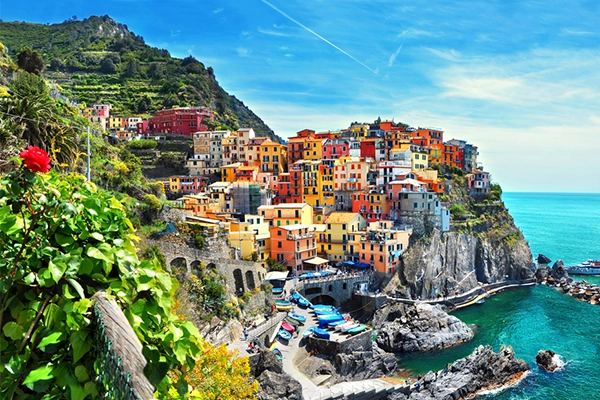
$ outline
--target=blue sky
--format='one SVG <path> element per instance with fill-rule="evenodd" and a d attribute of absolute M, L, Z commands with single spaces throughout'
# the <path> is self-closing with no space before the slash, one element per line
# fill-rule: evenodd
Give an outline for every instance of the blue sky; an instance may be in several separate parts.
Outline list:
<path fill-rule="evenodd" d="M 0 19 L 58 23 L 74 15 L 80 18 L 108 14 L 154 46 L 168 49 L 173 56 L 184 57 L 190 54 L 214 69 L 219 82 L 229 93 L 238 97 L 282 137 L 289 137 L 302 129 L 333 130 L 347 127 L 353 121 L 370 122 L 379 117 L 407 123 L 413 126 L 430 126 L 445 130 L 445 139 L 460 138 L 480 146 L 480 160 L 506 191 L 547 191 L 600 192 L 600 27 L 600 1 L 510 0 L 467 1 L 421 0 L 337 0 L 231 0 L 215 1 L 181 0 L 159 1 L 130 0 L 29 2 L 1 0 Z"/>

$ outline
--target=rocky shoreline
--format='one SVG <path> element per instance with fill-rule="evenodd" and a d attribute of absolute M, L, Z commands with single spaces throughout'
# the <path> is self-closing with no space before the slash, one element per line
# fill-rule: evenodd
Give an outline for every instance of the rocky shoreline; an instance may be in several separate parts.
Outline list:
<path fill-rule="evenodd" d="M 583 281 L 576 281 L 569 277 L 568 273 L 564 268 L 563 261 L 559 260 L 554 263 L 552 267 L 539 267 L 536 273 L 536 277 L 539 283 L 558 289 L 563 293 L 567 294 L 576 299 L 594 305 L 600 304 L 600 286 Z"/>

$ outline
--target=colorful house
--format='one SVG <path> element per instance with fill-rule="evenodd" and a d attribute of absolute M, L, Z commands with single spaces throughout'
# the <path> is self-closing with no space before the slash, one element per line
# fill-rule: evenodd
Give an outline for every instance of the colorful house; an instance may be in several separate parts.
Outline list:
<path fill-rule="evenodd" d="M 287 166 L 287 147 L 278 143 L 274 142 L 269 139 L 261 144 L 260 149 L 260 158 L 259 160 L 261 172 L 269 172 L 275 175 L 278 175 L 284 172 Z"/>
<path fill-rule="evenodd" d="M 286 204 L 270 205 L 263 205 L 258 208 L 258 214 L 264 218 L 268 222 L 270 226 L 285 226 L 301 224 L 302 225 L 309 225 L 313 223 L 313 208 L 309 205 L 305 203 L 284 203 Z"/>
<path fill-rule="evenodd" d="M 192 108 L 188 107 L 179 107 L 181 108 L 165 109 L 157 111 L 154 116 L 149 119 L 148 130 L 151 133 L 161 133 L 182 135 L 191 137 L 194 132 L 209 130 L 206 121 L 210 120 L 215 121 L 214 113 L 210 109 L 201 107 Z"/>
<path fill-rule="evenodd" d="M 354 232 L 366 229 L 367 222 L 360 214 L 347 212 L 334 212 L 329 215 L 325 221 L 325 232 L 320 235 L 319 246 L 320 244 L 320 252 L 326 254 L 328 260 L 342 262 L 348 252 L 349 235 Z"/>
<path fill-rule="evenodd" d="M 220 168 L 221 170 L 221 179 L 223 182 L 227 182 L 231 183 L 235 181 L 236 179 L 236 173 L 237 169 L 241 167 L 243 164 L 238 162 L 230 164 L 226 165 L 225 165 Z"/>
<path fill-rule="evenodd" d="M 271 257 L 281 263 L 287 266 L 291 272 L 297 272 L 305 269 L 304 263 L 317 257 L 317 245 L 315 228 L 306 225 L 298 224 L 299 225 L 278 226 L 274 226 L 270 229 L 271 249 Z"/>

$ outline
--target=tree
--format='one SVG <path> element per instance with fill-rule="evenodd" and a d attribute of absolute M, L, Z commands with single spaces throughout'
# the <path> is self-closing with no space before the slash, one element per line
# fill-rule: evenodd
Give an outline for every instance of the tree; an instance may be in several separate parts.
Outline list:
<path fill-rule="evenodd" d="M 53 58 L 50 63 L 50 69 L 56 71 L 60 71 L 64 69 L 65 68 L 65 64 L 64 63 L 61 59 L 57 58 Z"/>
<path fill-rule="evenodd" d="M 45 82 L 41 77 L 35 74 L 24 71 L 19 71 L 16 76 L 16 78 L 12 81 L 10 85 L 10 89 L 17 93 L 21 97 L 35 97 L 47 94 L 47 90 Z"/>
<path fill-rule="evenodd" d="M 139 65 L 138 61 L 134 58 L 130 58 L 126 65 L 124 75 L 128 77 L 132 77 L 136 75 L 138 73 L 139 69 Z"/>
<path fill-rule="evenodd" d="M 18 67 L 30 73 L 33 73 L 37 75 L 40 75 L 44 68 L 44 62 L 41 56 L 37 50 L 33 50 L 28 47 L 24 47 L 17 55 L 18 63 Z"/>
<path fill-rule="evenodd" d="M 136 111 L 141 114 L 145 113 L 151 110 L 152 104 L 152 102 L 149 96 L 145 95 L 143 96 L 142 96 L 138 102 L 136 107 Z"/>
<path fill-rule="evenodd" d="M 106 57 L 102 62 L 101 67 L 101 71 L 106 74 L 112 74 L 116 73 L 117 69 L 112 59 L 108 57 Z"/>

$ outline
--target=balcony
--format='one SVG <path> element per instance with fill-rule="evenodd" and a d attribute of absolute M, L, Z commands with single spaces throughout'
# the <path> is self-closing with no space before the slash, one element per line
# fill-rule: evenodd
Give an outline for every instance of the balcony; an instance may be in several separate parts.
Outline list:
<path fill-rule="evenodd" d="M 320 241 L 320 242 L 326 244 L 348 244 L 348 240 L 336 239 L 331 239 L 325 238 Z"/>
<path fill-rule="evenodd" d="M 312 232 L 308 232 L 310 233 L 298 234 L 287 234 L 286 238 L 289 240 L 298 240 L 310 238 L 316 238 L 316 233 Z"/>

